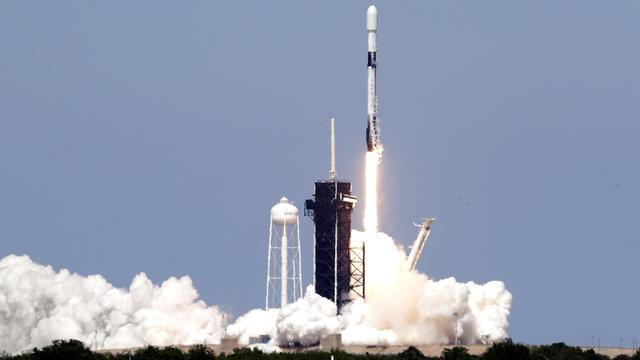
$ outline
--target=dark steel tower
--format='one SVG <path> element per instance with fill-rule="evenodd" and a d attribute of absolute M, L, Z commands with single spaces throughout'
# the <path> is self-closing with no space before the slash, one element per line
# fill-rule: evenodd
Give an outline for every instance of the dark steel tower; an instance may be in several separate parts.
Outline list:
<path fill-rule="evenodd" d="M 305 214 L 311 217 L 315 225 L 315 289 L 318 294 L 335 302 L 339 310 L 352 299 L 351 291 L 355 290 L 359 296 L 364 297 L 364 273 L 363 269 L 364 247 L 362 247 L 362 256 L 356 262 L 362 271 L 355 272 L 357 279 L 352 279 L 354 272 L 352 268 L 354 264 L 351 255 L 352 251 L 359 252 L 351 248 L 351 215 L 357 199 L 351 194 L 351 182 L 326 180 L 328 181 L 315 181 L 315 188 L 314 199 L 305 201 Z"/>
<path fill-rule="evenodd" d="M 335 173 L 335 126 L 332 118 L 332 149 L 330 179 L 315 181 L 314 198 L 305 201 L 305 215 L 310 216 L 314 222 L 315 227 L 314 246 L 314 283 L 316 293 L 336 303 L 338 311 L 347 303 L 357 297 L 365 298 L 364 287 L 365 282 L 364 273 L 364 244 L 353 246 L 351 242 L 351 222 L 352 212 L 357 200 L 353 195 L 350 182 L 336 180 Z"/>

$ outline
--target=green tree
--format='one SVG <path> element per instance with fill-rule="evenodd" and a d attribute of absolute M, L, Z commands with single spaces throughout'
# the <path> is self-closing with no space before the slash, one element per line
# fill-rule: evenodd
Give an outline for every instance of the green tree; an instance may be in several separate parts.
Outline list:
<path fill-rule="evenodd" d="M 612 360 L 630 360 L 632 359 L 629 355 L 623 354 L 617 356 Z"/>
<path fill-rule="evenodd" d="M 79 360 L 94 360 L 94 355 L 90 349 L 85 344 L 78 340 L 70 339 L 72 340 L 54 340 L 52 344 L 41 349 L 35 348 L 28 358 L 36 360 L 66 360 L 70 359 Z"/>
<path fill-rule="evenodd" d="M 201 344 L 191 346 L 187 354 L 187 360 L 211 360 L 215 359 L 215 354 L 213 350 L 206 346 Z"/>
<path fill-rule="evenodd" d="M 151 346 L 148 346 L 135 352 L 133 356 L 132 355 L 132 360 L 185 360 L 186 358 L 185 354 L 179 349 L 175 347 L 171 347 L 159 348 Z"/>
<path fill-rule="evenodd" d="M 160 350 L 160 356 L 159 360 L 185 360 L 187 357 L 185 353 L 177 347 L 169 346 L 165 347 Z"/>
<path fill-rule="evenodd" d="M 131 358 L 133 360 L 154 360 L 159 359 L 160 355 L 160 349 L 156 347 L 152 346 L 147 346 L 147 347 L 140 349 L 136 350 Z"/>
<path fill-rule="evenodd" d="M 583 352 L 583 357 L 581 358 L 588 360 L 609 360 L 609 357 L 601 354 L 596 353 L 593 349 L 589 349 L 589 350 Z"/>
<path fill-rule="evenodd" d="M 560 360 L 578 360 L 583 359 L 583 353 L 580 348 L 568 346 L 564 343 L 555 343 L 550 345 L 545 345 L 537 347 L 532 351 L 532 356 L 537 359 Z"/>
<path fill-rule="evenodd" d="M 264 353 L 258 349 L 244 348 L 237 348 L 233 350 L 233 354 L 227 357 L 234 359 L 243 360 L 264 359 L 269 357 Z"/>
<path fill-rule="evenodd" d="M 396 359 L 403 360 L 423 360 L 427 358 L 415 347 L 413 346 L 410 346 L 402 352 L 397 355 Z"/>
<path fill-rule="evenodd" d="M 507 339 L 502 342 L 495 343 L 485 351 L 481 358 L 487 360 L 527 360 L 531 359 L 531 356 L 529 348 L 521 344 L 515 344 L 511 339 Z"/>
<path fill-rule="evenodd" d="M 477 359 L 477 357 L 472 355 L 468 353 L 468 348 L 457 346 L 452 348 L 443 350 L 441 358 L 445 360 L 464 360 Z"/>

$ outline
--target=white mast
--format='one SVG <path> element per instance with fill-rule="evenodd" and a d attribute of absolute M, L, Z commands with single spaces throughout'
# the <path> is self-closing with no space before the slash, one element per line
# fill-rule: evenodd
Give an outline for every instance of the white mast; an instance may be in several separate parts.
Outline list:
<path fill-rule="evenodd" d="M 329 176 L 330 174 L 330 180 L 335 181 L 337 176 L 336 169 L 336 139 L 335 122 L 335 118 L 331 118 L 331 164 L 330 171 Z"/>

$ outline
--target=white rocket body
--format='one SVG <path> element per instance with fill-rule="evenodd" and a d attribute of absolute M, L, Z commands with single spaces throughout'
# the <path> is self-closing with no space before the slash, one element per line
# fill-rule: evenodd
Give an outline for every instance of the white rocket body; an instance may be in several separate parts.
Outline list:
<path fill-rule="evenodd" d="M 366 133 L 367 151 L 375 151 L 379 152 L 383 149 L 380 140 L 380 132 L 377 114 L 377 98 L 376 81 L 377 53 L 376 38 L 378 26 L 377 11 L 376 6 L 372 5 L 367 9 L 368 54 L 368 60 L 367 64 L 368 78 L 367 111 L 367 129 Z"/>

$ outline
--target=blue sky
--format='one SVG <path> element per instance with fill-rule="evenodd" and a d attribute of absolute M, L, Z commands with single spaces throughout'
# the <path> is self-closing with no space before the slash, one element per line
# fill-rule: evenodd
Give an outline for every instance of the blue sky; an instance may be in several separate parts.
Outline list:
<path fill-rule="evenodd" d="M 175 275 L 191 275 L 203 299 L 236 315 L 263 305 L 269 208 L 284 194 L 300 205 L 312 194 L 313 180 L 326 177 L 328 170 L 328 117 L 338 118 L 338 177 L 353 180 L 355 192 L 362 197 L 366 110 L 366 46 L 365 13 L 368 2 L 354 2 L 66 1 L 0 1 L 0 255 L 27 254 L 38 262 L 86 274 L 99 273 L 122 288 L 141 270 L 156 282 Z M 379 1 L 378 76 L 382 138 L 386 150 L 381 172 L 381 228 L 406 246 L 413 242 L 417 229 L 411 224 L 426 216 L 438 218 L 418 269 L 435 278 L 453 276 L 462 281 L 503 280 L 514 295 L 510 333 L 515 340 L 530 343 L 568 342 L 576 345 L 600 338 L 602 344 L 619 345 L 640 337 L 637 216 L 640 212 L 640 122 L 640 4 L 632 1 L 572 1 L 404 2 Z M 303 278 L 311 282 L 312 223 L 302 218 Z M 361 207 L 354 216 L 356 228 L 361 228 Z"/>

